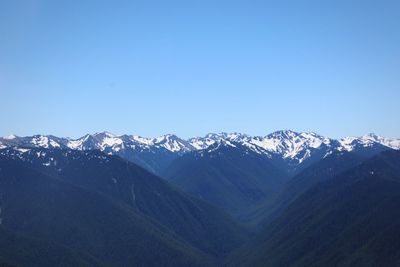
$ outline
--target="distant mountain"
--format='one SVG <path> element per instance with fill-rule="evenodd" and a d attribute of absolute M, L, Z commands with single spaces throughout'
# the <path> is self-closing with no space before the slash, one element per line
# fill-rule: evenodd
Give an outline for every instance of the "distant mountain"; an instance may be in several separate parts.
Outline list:
<path fill-rule="evenodd" d="M 81 150 L 99 150 L 111 155 L 118 155 L 147 169 L 157 174 L 161 170 L 168 166 L 171 161 L 180 155 L 193 149 L 189 143 L 173 135 L 165 135 L 153 139 L 127 135 L 117 136 L 107 132 L 103 132 L 90 135 L 88 134 L 78 139 L 59 138 L 51 135 L 37 135 L 30 137 L 23 137 L 9 136 L 4 138 L 0 138 L 0 148 L 11 146 L 30 147 L 53 148 Z"/>
<path fill-rule="evenodd" d="M 117 250 L 121 245 L 121 253 L 100 260 L 123 266 L 129 259 L 154 265 L 158 260 L 157 255 L 150 257 L 149 251 L 154 250 L 164 255 L 183 259 L 178 261 L 165 258 L 165 265 L 189 265 L 220 258 L 241 244 L 245 237 L 245 232 L 230 217 L 209 204 L 189 196 L 174 188 L 164 181 L 143 169 L 117 156 L 110 156 L 98 151 L 84 151 L 65 149 L 50 149 L 13 147 L 0 150 L 0 181 L 5 183 L 0 188 L 0 193 L 3 198 L 1 202 L 3 224 L 13 230 L 40 238 L 49 239 L 67 246 L 89 252 L 96 257 L 101 257 L 106 250 Z M 98 231 L 108 234 L 117 231 L 122 235 L 102 236 L 90 235 Z M 77 231 L 75 236 L 65 237 L 57 229 L 64 232 Z M 131 240 L 129 229 L 140 232 L 137 237 Z M 35 212 L 32 223 L 25 226 L 25 222 L 30 220 L 30 212 Z M 90 242 L 99 242 L 104 245 L 91 247 Z M 55 232 L 47 233 L 44 228 L 55 228 Z M 114 239 L 120 239 L 120 245 L 113 245 Z M 155 236 L 146 237 L 147 232 Z M 78 241 L 86 235 L 85 241 Z M 82 222 L 79 218 L 87 218 Z M 135 247 L 143 247 L 143 251 Z M 30 204 L 24 206 L 25 201 Z M 170 249 L 178 250 L 166 252 Z M 14 166 L 11 170 L 8 165 Z"/>
<path fill-rule="evenodd" d="M 177 158 L 163 174 L 167 180 L 181 188 L 185 191 L 220 207 L 234 215 L 239 216 L 244 211 L 249 209 L 249 206 L 254 205 L 271 197 L 274 193 L 278 191 L 287 180 L 288 176 L 282 171 L 272 164 L 268 158 L 239 143 L 222 140 L 216 142 L 205 149 L 191 152 Z"/>
<path fill-rule="evenodd" d="M 387 139 L 370 134 L 359 138 L 349 137 L 338 140 L 327 138 L 311 132 L 308 133 L 304 132 L 300 133 L 288 130 L 277 131 L 264 137 L 253 137 L 246 135 L 236 133 L 230 134 L 210 134 L 203 138 L 195 138 L 189 140 L 194 147 L 203 149 L 220 140 L 226 140 L 242 144 L 257 153 L 262 154 L 271 159 L 275 165 L 293 174 L 299 173 L 303 169 L 309 166 L 327 156 L 338 151 L 342 151 L 353 152 L 365 156 L 370 156 L 388 149 L 400 149 L 400 140 L 394 139 Z"/>
<path fill-rule="evenodd" d="M 162 173 L 174 159 L 189 152 L 205 149 L 217 142 L 224 141 L 239 143 L 253 151 L 274 160 L 274 164 L 290 173 L 295 174 L 319 160 L 336 151 L 350 151 L 362 153 L 368 153 L 372 151 L 380 151 L 388 149 L 400 149 L 400 139 L 390 139 L 371 134 L 360 137 L 348 137 L 338 140 L 327 138 L 311 132 L 296 132 L 288 130 L 274 132 L 264 137 L 258 136 L 251 136 L 239 133 L 231 133 L 209 134 L 204 137 L 198 137 L 185 140 L 173 135 L 165 135 L 155 138 L 147 138 L 134 135 L 123 135 L 119 136 L 106 132 L 98 133 L 91 135 L 89 134 L 77 139 L 61 138 L 50 135 L 37 135 L 29 137 L 20 137 L 12 135 L 0 138 L 0 149 L 6 147 L 14 145 L 28 147 L 57 148 L 68 148 L 76 150 L 100 150 L 108 154 L 118 155 L 143 167 L 156 174 Z"/>
<path fill-rule="evenodd" d="M 393 149 L 400 149 L 400 139 L 392 139 L 379 136 L 375 134 L 371 133 L 358 138 L 350 137 L 351 138 L 346 138 L 342 139 L 342 145 L 345 140 L 353 139 L 357 140 L 357 139 L 362 142 L 368 144 L 374 143 L 378 143 L 385 146 L 389 147 Z"/>
<path fill-rule="evenodd" d="M 234 266 L 400 266 L 400 212 L 398 208 L 400 204 L 400 151 L 386 151 L 343 173 L 313 187 L 302 194 L 276 219 L 265 227 L 264 231 L 258 234 L 256 239 L 243 248 L 229 263 Z"/>

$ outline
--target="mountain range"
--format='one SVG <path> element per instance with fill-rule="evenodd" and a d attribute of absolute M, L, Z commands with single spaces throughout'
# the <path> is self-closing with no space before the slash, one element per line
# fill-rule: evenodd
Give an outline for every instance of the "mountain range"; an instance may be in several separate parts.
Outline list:
<path fill-rule="evenodd" d="M 154 138 L 148 138 L 135 135 L 115 135 L 108 132 L 89 134 L 77 139 L 47 135 L 38 135 L 23 137 L 12 135 L 0 138 L 0 148 L 11 146 L 71 149 L 76 150 L 100 150 L 107 154 L 118 155 L 147 169 L 156 174 L 161 174 L 170 164 L 176 158 L 189 152 L 207 149 L 213 144 L 223 142 L 238 143 L 257 153 L 276 160 L 276 164 L 283 166 L 290 172 L 297 172 L 302 168 L 336 151 L 358 151 L 369 150 L 373 147 L 381 151 L 385 148 L 400 149 L 400 139 L 392 139 L 372 134 L 365 135 L 360 137 L 346 137 L 338 140 L 322 136 L 312 132 L 297 132 L 289 130 L 280 130 L 264 136 L 253 136 L 237 133 L 229 133 L 209 134 L 204 137 L 196 137 L 185 140 L 174 135 L 169 134 Z"/>
<path fill-rule="evenodd" d="M 257 266 L 400 266 L 400 254 L 398 209 L 400 193 L 400 139 L 389 139 L 370 134 L 357 138 L 349 137 L 338 140 L 327 138 L 314 133 L 299 133 L 292 131 L 277 131 L 262 138 L 236 133 L 210 134 L 206 136 L 185 140 L 171 134 L 152 139 L 129 135 L 118 136 L 105 132 L 74 139 L 44 135 L 24 137 L 10 136 L 0 138 L 0 266 Z"/>

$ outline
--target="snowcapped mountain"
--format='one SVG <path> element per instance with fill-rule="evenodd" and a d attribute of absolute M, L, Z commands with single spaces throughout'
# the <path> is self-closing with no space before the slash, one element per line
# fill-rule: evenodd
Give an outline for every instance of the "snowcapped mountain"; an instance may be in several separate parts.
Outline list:
<path fill-rule="evenodd" d="M 50 135 L 37 135 L 26 137 L 19 137 L 15 135 L 9 135 L 0 139 L 0 147 L 3 146 L 17 146 L 30 147 L 53 148 L 61 148 L 65 147 L 65 143 L 69 140 L 65 138 L 60 138 Z"/>
<path fill-rule="evenodd" d="M 92 150 L 97 149 L 103 151 L 110 149 L 114 151 L 118 151 L 126 147 L 130 147 L 132 148 L 139 147 L 143 149 L 153 147 L 163 148 L 169 151 L 177 153 L 184 153 L 194 149 L 189 142 L 171 134 L 163 135 L 156 138 L 147 138 L 134 135 L 122 135 L 118 136 L 108 132 L 100 132 L 102 133 L 88 134 L 78 139 L 64 138 L 60 138 L 50 135 L 37 135 L 25 137 L 19 137 L 14 135 L 10 135 L 6 137 L 0 138 L 0 144 L 4 146 L 19 146 L 30 147 L 53 148 L 68 148 L 76 150 Z"/>
<path fill-rule="evenodd" d="M 159 146 L 164 148 L 172 152 L 184 153 L 187 152 L 192 151 L 194 148 L 189 142 L 180 138 L 175 135 L 168 134 L 159 137 L 152 140 L 152 145 Z"/>
<path fill-rule="evenodd" d="M 165 135 L 155 138 L 148 138 L 132 135 L 122 135 L 118 136 L 108 132 L 100 132 L 102 133 L 89 134 L 77 139 L 63 138 L 59 138 L 49 135 L 37 135 L 29 137 L 20 137 L 13 135 L 2 138 L 0 138 L 0 149 L 10 146 L 16 146 L 25 148 L 36 147 L 51 149 L 93 150 L 99 150 L 107 154 L 120 156 L 141 166 L 157 174 L 162 169 L 166 167 L 176 157 L 194 149 L 188 142 L 174 135 Z"/>
<path fill-rule="evenodd" d="M 294 158 L 302 152 L 303 150 L 320 148 L 322 146 L 329 146 L 332 144 L 332 140 L 321 136 L 314 133 L 299 133 L 291 131 L 277 131 L 268 135 L 262 139 L 254 143 L 260 146 L 269 151 L 275 152 L 281 154 L 285 158 Z"/>
<path fill-rule="evenodd" d="M 256 146 L 260 147 L 272 154 L 279 155 L 285 159 L 291 159 L 297 161 L 297 163 L 301 163 L 310 156 L 316 150 L 322 150 L 320 149 L 328 150 L 334 146 L 335 142 L 334 140 L 327 138 L 321 136 L 311 132 L 309 133 L 304 132 L 300 133 L 288 130 L 283 131 L 277 131 L 268 135 L 264 137 L 255 137 L 249 142 Z"/>
<path fill-rule="evenodd" d="M 212 133 L 208 134 L 204 137 L 198 137 L 192 138 L 188 140 L 189 144 L 197 150 L 205 149 L 214 144 L 224 140 L 227 141 L 241 143 L 245 143 L 245 141 L 249 138 L 247 135 L 238 133 Z"/>
<path fill-rule="evenodd" d="M 299 158 L 299 162 L 303 159 L 298 156 L 306 153 L 303 152 L 312 149 L 316 149 L 322 146 L 332 146 L 338 141 L 323 137 L 314 133 L 299 133 L 288 130 L 284 131 L 277 131 L 266 136 L 258 136 L 252 137 L 248 135 L 237 133 L 231 133 L 209 134 L 202 138 L 200 137 L 189 139 L 190 144 L 197 149 L 204 149 L 217 142 L 224 140 L 232 142 L 240 143 L 258 153 L 261 153 L 269 155 L 274 154 L 278 154 L 284 158 Z"/>
<path fill-rule="evenodd" d="M 393 149 L 400 149 L 400 139 L 393 139 L 387 138 L 370 133 L 370 134 L 362 136 L 360 139 L 365 141 L 366 142 L 370 141 L 373 142 L 379 143 Z"/>
<path fill-rule="evenodd" d="M 203 150 L 216 150 L 219 146 L 214 144 L 234 145 L 239 144 L 253 151 L 294 167 L 298 165 L 320 159 L 336 151 L 350 151 L 383 150 L 389 148 L 400 149 L 400 139 L 391 139 L 371 134 L 358 137 L 347 137 L 337 140 L 325 137 L 312 132 L 297 132 L 289 130 L 280 130 L 265 136 L 251 136 L 239 133 L 212 133 L 202 137 L 197 137 L 185 140 L 171 134 L 164 135 L 154 138 L 143 137 L 136 135 L 117 135 L 107 132 L 89 134 L 77 139 L 61 138 L 50 135 L 38 135 L 23 137 L 12 135 L 0 138 L 0 149 L 10 146 L 50 148 L 54 149 L 65 148 L 76 150 L 99 150 L 109 154 L 117 155 L 134 162 L 156 173 L 161 170 L 177 157 L 192 151 Z"/>
<path fill-rule="evenodd" d="M 190 151 L 194 148 L 186 141 L 177 137 L 177 136 L 169 134 L 165 135 L 155 138 L 147 138 L 135 135 L 124 135 L 118 136 L 107 132 L 103 132 L 90 135 L 85 135 L 85 136 L 75 140 L 70 140 L 66 144 L 67 147 L 72 149 L 87 150 L 99 149 L 99 150 L 103 151 L 111 149 L 113 151 L 119 151 L 127 147 L 132 148 L 148 149 L 152 147 L 163 148 L 171 152 L 182 153 Z"/>

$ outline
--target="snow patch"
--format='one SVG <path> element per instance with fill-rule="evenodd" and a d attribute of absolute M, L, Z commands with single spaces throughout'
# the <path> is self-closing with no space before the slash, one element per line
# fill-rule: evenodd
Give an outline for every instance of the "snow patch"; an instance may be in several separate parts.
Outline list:
<path fill-rule="evenodd" d="M 30 149 L 22 148 L 16 148 L 14 149 L 22 153 L 25 153 L 30 151 Z"/>
<path fill-rule="evenodd" d="M 3 138 L 7 140 L 12 140 L 17 138 L 17 136 L 13 134 L 11 134 L 5 137 Z"/>

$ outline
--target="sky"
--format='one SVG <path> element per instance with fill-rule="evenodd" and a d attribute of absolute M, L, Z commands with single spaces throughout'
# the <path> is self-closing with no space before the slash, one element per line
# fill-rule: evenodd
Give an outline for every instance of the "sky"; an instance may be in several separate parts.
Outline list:
<path fill-rule="evenodd" d="M 107 131 L 117 134 L 136 134 L 149 137 L 172 133 L 184 138 L 204 135 L 210 132 L 241 132 L 253 135 L 265 135 L 276 130 L 313 131 L 329 137 L 358 136 L 372 132 L 389 137 L 400 138 L 400 1 L 394 0 L 280 1 L 224 0 L 147 1 L 1 0 L 0 5 L 0 137 L 13 133 L 18 135 L 51 134 L 76 138 L 88 133 Z"/>

